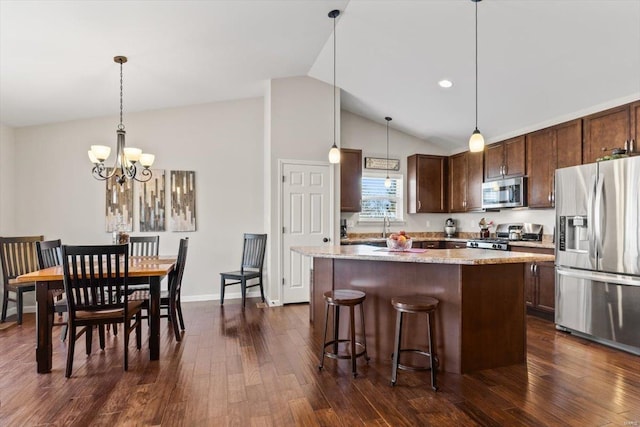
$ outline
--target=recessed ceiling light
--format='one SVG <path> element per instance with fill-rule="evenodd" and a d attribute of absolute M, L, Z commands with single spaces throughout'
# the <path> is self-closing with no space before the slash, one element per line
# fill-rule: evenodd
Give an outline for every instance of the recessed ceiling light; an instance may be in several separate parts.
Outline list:
<path fill-rule="evenodd" d="M 438 81 L 438 85 L 443 88 L 449 88 L 453 86 L 453 83 L 449 80 L 445 79 Z"/>

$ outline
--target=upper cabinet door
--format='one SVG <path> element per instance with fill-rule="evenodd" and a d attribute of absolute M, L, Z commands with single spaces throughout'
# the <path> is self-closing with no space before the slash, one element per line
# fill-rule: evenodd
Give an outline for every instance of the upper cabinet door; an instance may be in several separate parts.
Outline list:
<path fill-rule="evenodd" d="M 498 143 L 489 145 L 485 148 L 484 157 L 484 162 L 485 180 L 493 180 L 502 178 L 503 167 L 504 163 L 504 147 L 503 143 Z"/>
<path fill-rule="evenodd" d="M 583 163 L 591 163 L 595 162 L 597 158 L 612 154 L 611 150 L 615 148 L 625 148 L 630 138 L 630 104 L 601 112 L 588 116 L 583 119 Z"/>
<path fill-rule="evenodd" d="M 340 171 L 341 207 L 341 212 L 361 212 L 361 196 L 362 166 L 362 151 L 360 150 L 342 148 L 341 153 Z"/>
<path fill-rule="evenodd" d="M 555 156 L 555 148 L 554 131 L 549 128 L 531 133 L 526 136 L 526 149 L 528 180 L 527 185 L 527 203 L 530 208 L 545 208 L 552 207 L 553 179 L 556 161 Z"/>
<path fill-rule="evenodd" d="M 485 150 L 484 162 L 485 170 L 485 180 L 487 181 L 510 177 L 521 176 L 525 174 L 525 135 L 520 136 L 487 146 Z"/>
<path fill-rule="evenodd" d="M 440 213 L 447 212 L 447 198 L 448 158 L 443 156 L 424 155 L 416 154 L 407 158 L 408 190 L 408 213 Z"/>
<path fill-rule="evenodd" d="M 467 187 L 467 157 L 465 152 L 449 157 L 449 212 L 466 212 Z"/>
<path fill-rule="evenodd" d="M 482 209 L 482 194 L 483 172 L 483 152 L 478 152 L 476 153 L 466 152 L 467 166 L 467 178 L 466 176 L 467 185 L 466 194 L 467 192 L 465 208 L 468 211 Z"/>
<path fill-rule="evenodd" d="M 630 107 L 631 129 L 630 142 L 628 148 L 630 150 L 630 154 L 634 154 L 635 155 L 640 154 L 640 101 L 633 103 Z"/>

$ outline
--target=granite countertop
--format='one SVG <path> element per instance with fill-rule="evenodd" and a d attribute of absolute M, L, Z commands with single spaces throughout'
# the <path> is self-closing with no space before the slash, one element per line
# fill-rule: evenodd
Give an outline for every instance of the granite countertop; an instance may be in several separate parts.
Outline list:
<path fill-rule="evenodd" d="M 397 252 L 382 248 L 366 245 L 338 245 L 334 246 L 304 247 L 292 247 L 291 250 L 300 254 L 313 257 L 343 259 L 423 263 L 455 264 L 472 265 L 495 264 L 504 264 L 530 262 L 554 261 L 556 257 L 552 255 L 479 249 L 415 249 L 405 252 Z"/>
<path fill-rule="evenodd" d="M 441 233 L 419 233 L 417 234 L 411 233 L 411 237 L 414 242 L 436 241 L 465 242 L 473 239 L 477 239 L 477 233 L 464 233 L 459 237 L 446 237 Z M 351 245 L 371 243 L 381 243 L 386 241 L 386 239 L 381 237 L 375 237 L 364 234 L 362 235 L 352 235 L 347 238 L 343 238 L 340 240 L 341 244 L 347 245 Z M 552 240 L 543 238 L 543 241 L 509 241 L 509 246 L 530 247 L 535 248 L 554 249 L 555 245 Z"/>

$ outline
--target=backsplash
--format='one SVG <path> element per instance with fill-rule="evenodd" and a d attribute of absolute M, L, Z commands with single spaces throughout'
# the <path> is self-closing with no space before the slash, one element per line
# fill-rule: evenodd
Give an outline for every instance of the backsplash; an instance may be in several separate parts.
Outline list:
<path fill-rule="evenodd" d="M 494 226 L 490 228 L 491 234 L 495 233 L 495 225 L 505 223 L 519 223 L 523 222 L 541 224 L 543 225 L 543 235 L 552 237 L 555 223 L 555 209 L 529 209 L 508 209 L 492 212 L 453 213 L 445 214 L 405 214 L 404 222 L 391 222 L 390 232 L 396 232 L 402 229 L 408 232 L 444 232 L 445 220 L 452 217 L 455 221 L 457 233 L 479 233 L 480 228 L 478 224 L 483 217 L 487 222 L 492 221 Z M 347 233 L 380 233 L 382 229 L 382 221 L 374 223 L 358 223 L 358 213 L 350 214 L 342 213 L 341 218 L 347 219 Z"/>

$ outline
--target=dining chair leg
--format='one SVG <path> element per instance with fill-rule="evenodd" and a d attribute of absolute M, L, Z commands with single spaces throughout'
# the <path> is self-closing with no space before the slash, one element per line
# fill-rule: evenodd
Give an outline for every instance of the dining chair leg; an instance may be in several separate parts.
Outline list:
<path fill-rule="evenodd" d="M 22 290 L 19 289 L 17 292 L 17 298 L 16 296 L 17 304 L 17 324 L 20 325 L 22 324 L 23 316 L 23 294 Z"/>
<path fill-rule="evenodd" d="M 65 377 L 69 378 L 71 375 L 74 355 L 76 336 L 76 326 L 71 326 L 69 331 L 70 335 L 70 339 L 68 341 L 67 359 L 66 366 Z"/>
<path fill-rule="evenodd" d="M 181 340 L 180 333 L 178 326 L 177 312 L 176 305 L 175 301 L 170 301 L 169 307 L 170 315 L 172 319 L 172 325 L 174 332 L 176 340 L 176 341 L 180 341 Z"/>
<path fill-rule="evenodd" d="M 221 296 L 220 301 L 220 305 L 223 305 L 224 303 L 225 285 L 225 279 L 222 275 L 221 280 L 221 292 L 220 290 Z"/>
<path fill-rule="evenodd" d="M 263 304 L 265 301 L 263 286 L 262 277 L 260 277 L 259 287 L 260 289 L 261 297 Z"/>
<path fill-rule="evenodd" d="M 104 350 L 105 346 L 105 327 L 104 325 L 100 325 L 98 326 L 99 338 L 99 342 L 101 350 Z"/>
<path fill-rule="evenodd" d="M 124 333 L 124 371 L 128 371 L 128 349 L 130 333 L 129 333 L 131 325 L 130 324 L 130 320 L 126 320 L 123 325 Z"/>
<path fill-rule="evenodd" d="M 84 333 L 86 334 L 85 340 L 86 338 L 86 354 L 89 355 L 91 354 L 92 344 L 92 342 L 93 326 L 87 326 L 86 325 Z"/>
<path fill-rule="evenodd" d="M 136 345 L 138 350 L 140 350 L 142 345 L 142 322 L 141 324 L 142 316 L 141 311 L 139 311 L 136 315 Z"/>
<path fill-rule="evenodd" d="M 63 342 L 66 340 L 68 332 L 68 325 L 63 325 L 61 329 L 61 333 L 60 338 Z"/>
<path fill-rule="evenodd" d="M 241 281 L 241 285 L 242 301 L 242 305 L 243 309 L 245 307 L 246 295 L 246 281 L 244 278 Z"/>
<path fill-rule="evenodd" d="M 184 322 L 183 317 L 181 306 L 181 302 L 180 299 L 178 299 L 177 304 L 177 310 L 180 326 L 181 330 L 185 330 Z"/>
<path fill-rule="evenodd" d="M 0 320 L 1 322 L 5 322 L 8 305 L 9 292 L 5 289 L 3 295 L 2 315 Z"/>

